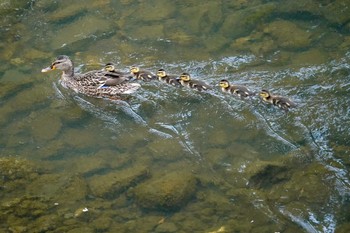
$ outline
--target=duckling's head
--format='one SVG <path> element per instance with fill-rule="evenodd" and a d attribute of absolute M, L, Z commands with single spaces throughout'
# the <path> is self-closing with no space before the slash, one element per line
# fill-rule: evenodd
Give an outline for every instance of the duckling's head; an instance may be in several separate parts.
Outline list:
<path fill-rule="evenodd" d="M 69 57 L 65 55 L 61 55 L 56 58 L 56 59 L 50 66 L 41 70 L 41 72 L 46 72 L 57 69 L 61 70 L 65 72 L 67 71 L 71 71 L 73 68 L 73 63 L 69 58 Z"/>
<path fill-rule="evenodd" d="M 271 96 L 270 92 L 267 90 L 263 89 L 263 91 L 262 89 L 259 95 L 264 98 L 267 98 Z"/>
<path fill-rule="evenodd" d="M 180 79 L 186 82 L 191 80 L 191 78 L 189 74 L 187 73 L 183 73 L 180 75 Z"/>
<path fill-rule="evenodd" d="M 139 72 L 140 71 L 139 67 L 133 66 L 130 68 L 131 73 L 135 74 Z"/>
<path fill-rule="evenodd" d="M 107 63 L 104 68 L 104 70 L 111 72 L 115 71 L 115 67 L 113 63 Z"/>
<path fill-rule="evenodd" d="M 229 82 L 226 80 L 224 79 L 220 81 L 219 86 L 223 88 L 228 88 L 229 86 Z"/>
<path fill-rule="evenodd" d="M 157 76 L 161 78 L 166 77 L 164 76 L 168 76 L 167 75 L 164 69 L 159 69 L 157 72 Z"/>

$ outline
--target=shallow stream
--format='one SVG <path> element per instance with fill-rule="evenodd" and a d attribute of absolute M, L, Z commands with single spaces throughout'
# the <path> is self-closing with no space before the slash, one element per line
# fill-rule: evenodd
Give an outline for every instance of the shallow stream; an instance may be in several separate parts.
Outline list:
<path fill-rule="evenodd" d="M 0 232 L 270 232 L 350 232 L 349 170 L 350 160 L 350 65 L 350 0 L 246 1 L 154 0 L 52 1 L 46 0 L 16 1 L 0 0 L 0 176 Z M 60 72 L 40 73 L 41 69 L 51 64 L 55 57 L 62 54 L 68 55 L 75 63 L 77 73 L 100 68 L 108 62 L 116 62 L 117 68 L 127 72 L 132 64 L 153 71 L 163 68 L 173 75 L 187 72 L 213 86 L 212 90 L 200 92 L 186 88 L 178 88 L 159 82 L 139 82 L 143 86 L 135 93 L 121 101 L 97 99 L 74 93 L 59 86 Z M 288 112 L 262 102 L 258 95 L 244 100 L 220 91 L 218 84 L 221 79 L 247 86 L 257 93 L 262 89 L 268 89 L 273 93 L 289 97 L 297 103 L 297 107 Z M 151 190 L 157 190 L 156 196 L 146 196 Z M 153 200 L 164 192 L 165 200 Z"/>

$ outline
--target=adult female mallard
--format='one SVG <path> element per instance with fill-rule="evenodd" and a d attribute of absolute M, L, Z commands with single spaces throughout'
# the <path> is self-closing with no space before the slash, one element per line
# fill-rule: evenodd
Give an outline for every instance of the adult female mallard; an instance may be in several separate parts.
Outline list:
<path fill-rule="evenodd" d="M 74 73 L 74 67 L 73 63 L 68 56 L 64 55 L 59 55 L 56 59 L 49 67 L 42 69 L 41 73 L 42 72 L 46 72 L 57 69 L 62 70 L 62 75 L 60 81 L 63 86 L 71 89 L 78 93 L 81 93 L 90 96 L 100 98 L 113 98 L 118 97 L 123 94 L 130 94 L 134 92 L 139 88 L 140 88 L 140 84 L 127 82 L 128 78 L 122 75 L 112 72 L 105 70 L 95 70 L 87 72 L 88 73 L 78 74 Z"/>
<path fill-rule="evenodd" d="M 210 86 L 204 82 L 199 80 L 195 80 L 191 79 L 191 76 L 187 73 L 183 73 L 180 75 L 180 79 L 179 81 L 183 87 L 184 86 L 185 86 L 190 88 L 199 90 L 199 91 L 211 89 L 211 86 Z"/>
<path fill-rule="evenodd" d="M 296 104 L 288 98 L 286 97 L 276 95 L 272 95 L 268 90 L 262 90 L 260 93 L 260 97 L 261 97 L 263 101 L 274 105 L 286 111 L 290 110 L 288 109 L 291 108 L 296 107 Z"/>
<path fill-rule="evenodd" d="M 171 75 L 167 74 L 165 70 L 163 69 L 159 69 L 157 72 L 158 80 L 164 82 L 165 82 L 174 86 L 181 86 L 181 84 L 180 84 L 178 76 L 174 75 Z"/>
<path fill-rule="evenodd" d="M 135 78 L 140 80 L 147 81 L 155 80 L 156 78 L 156 77 L 152 72 L 145 70 L 140 70 L 139 67 L 133 66 L 130 69 L 131 73 L 133 74 Z"/>
<path fill-rule="evenodd" d="M 227 80 L 224 79 L 220 81 L 219 85 L 221 88 L 222 92 L 224 92 L 237 95 L 238 97 L 243 98 L 255 95 L 255 93 L 251 91 L 246 87 L 241 85 L 234 85 L 230 84 Z"/>

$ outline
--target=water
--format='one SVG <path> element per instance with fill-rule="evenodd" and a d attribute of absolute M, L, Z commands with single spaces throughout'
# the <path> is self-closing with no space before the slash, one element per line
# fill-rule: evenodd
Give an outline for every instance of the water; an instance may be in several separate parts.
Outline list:
<path fill-rule="evenodd" d="M 347 1 L 178 1 L 157 0 L 147 1 L 124 0 L 120 1 L 39 1 L 1 1 L 0 106 L 1 195 L 1 232 L 217 232 L 221 229 L 227 232 L 346 232 L 349 227 L 349 78 L 350 43 L 349 30 L 349 9 Z M 48 65 L 60 54 L 69 55 L 74 61 L 78 72 L 101 68 L 107 62 L 116 62 L 119 68 L 126 71 L 132 64 L 154 71 L 162 67 L 170 73 L 178 74 L 186 71 L 214 86 L 214 90 L 203 92 L 176 88 L 157 82 L 141 83 L 142 89 L 124 101 L 109 101 L 77 95 L 58 85 L 59 73 L 41 74 L 40 70 Z M 299 106 L 288 113 L 262 103 L 257 96 L 244 100 L 222 93 L 216 85 L 223 77 L 231 82 L 248 85 L 254 92 L 266 88 L 277 94 L 288 96 Z M 157 193 L 149 196 L 145 194 L 153 190 Z"/>

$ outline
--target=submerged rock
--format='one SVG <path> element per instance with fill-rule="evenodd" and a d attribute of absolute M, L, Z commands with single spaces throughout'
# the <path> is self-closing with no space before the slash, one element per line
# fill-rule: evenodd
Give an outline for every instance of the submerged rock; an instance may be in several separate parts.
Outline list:
<path fill-rule="evenodd" d="M 335 24 L 341 24 L 339 25 L 346 23 L 350 21 L 350 9 L 349 4 L 350 6 L 350 1 L 348 0 L 335 0 L 330 3 L 329 4 L 327 0 L 327 4 L 323 7 L 321 7 L 321 11 L 323 16 L 332 23 Z"/>
<path fill-rule="evenodd" d="M 30 174 L 34 172 L 34 169 L 33 164 L 31 164 L 28 160 L 15 157 L 2 157 L 4 158 L 0 158 L 0 171 L 1 181 L 11 181 L 24 178 L 29 178 Z"/>
<path fill-rule="evenodd" d="M 111 22 L 97 17 L 91 16 L 85 16 L 74 22 L 62 28 L 57 30 L 55 34 L 51 43 L 53 48 L 57 49 L 66 45 L 70 45 L 71 44 L 90 37 L 97 37 L 107 31 L 111 31 Z"/>
<path fill-rule="evenodd" d="M 161 224 L 156 227 L 155 232 L 160 233 L 165 233 L 178 232 L 178 228 L 177 228 L 176 224 L 175 224 L 171 222 L 166 222 Z"/>
<path fill-rule="evenodd" d="M 311 38 L 311 33 L 301 28 L 297 25 L 289 21 L 283 20 L 278 20 L 271 23 L 264 28 L 264 33 L 272 36 L 275 40 L 275 41 L 280 47 L 288 49 L 298 49 L 307 47 L 310 45 L 311 41 L 310 36 Z"/>
<path fill-rule="evenodd" d="M 30 114 L 31 122 L 30 121 L 31 125 L 32 134 L 35 139 L 39 141 L 47 141 L 52 139 L 58 134 L 61 129 L 62 125 L 60 118 L 56 115 L 50 112 L 43 111 L 38 113 L 38 112 Z"/>
<path fill-rule="evenodd" d="M 282 163 L 280 162 L 257 161 L 247 166 L 246 172 L 249 178 L 249 185 L 253 187 L 260 188 L 269 188 L 276 184 L 280 183 L 281 182 L 286 181 L 290 178 L 291 174 L 289 174 L 288 167 Z"/>
<path fill-rule="evenodd" d="M 186 23 L 186 29 L 189 29 L 192 33 L 200 35 L 206 34 L 214 31 L 216 26 L 218 26 L 222 20 L 223 15 L 222 12 L 222 3 L 218 1 L 212 1 L 204 2 L 204 1 L 199 4 L 196 4 L 193 6 L 186 7 L 180 11 L 181 16 L 179 20 L 184 20 Z"/>
<path fill-rule="evenodd" d="M 174 172 L 161 177 L 156 177 L 136 187 L 133 193 L 135 197 L 137 202 L 141 207 L 149 209 L 168 209 L 179 208 L 187 202 L 190 198 L 194 196 L 196 190 L 196 186 L 197 180 L 191 173 L 186 173 Z"/>
<path fill-rule="evenodd" d="M 226 17 L 220 29 L 220 33 L 224 36 L 229 38 L 234 39 L 244 36 L 246 36 L 252 31 L 253 31 L 256 26 L 262 23 L 265 18 L 269 17 L 276 7 L 274 3 L 269 3 L 233 12 Z"/>
<path fill-rule="evenodd" d="M 147 167 L 143 166 L 135 166 L 130 168 L 118 171 L 113 172 L 103 175 L 96 175 L 92 177 L 89 181 L 89 185 L 92 193 L 96 196 L 101 197 L 109 197 L 111 198 L 117 195 L 121 192 L 126 190 L 128 188 L 134 186 L 138 182 L 148 177 L 149 173 Z"/>
<path fill-rule="evenodd" d="M 140 20 L 145 21 L 154 21 L 167 19 L 171 17 L 174 14 L 176 7 L 173 1 L 155 0 L 150 0 L 152 1 L 142 2 L 138 5 L 139 7 L 137 8 L 135 13 Z"/>

